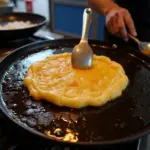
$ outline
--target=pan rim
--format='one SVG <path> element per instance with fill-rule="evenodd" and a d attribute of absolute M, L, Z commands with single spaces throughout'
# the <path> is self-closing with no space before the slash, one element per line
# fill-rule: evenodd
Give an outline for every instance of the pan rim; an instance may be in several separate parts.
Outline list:
<path fill-rule="evenodd" d="M 11 14 L 12 15 L 28 15 L 35 16 L 43 18 L 43 21 L 35 25 L 35 26 L 23 28 L 17 29 L 2 30 L 0 30 L 0 32 L 11 32 L 25 30 L 29 29 L 33 29 L 37 27 L 39 27 L 45 25 L 47 21 L 46 17 L 45 17 L 41 15 L 36 13 L 32 13 L 20 12 L 14 12 L 12 13 L 5 13 L 0 15 L 0 17 Z"/>
<path fill-rule="evenodd" d="M 0 109 L 5 115 L 5 116 L 18 126 L 22 128 L 28 132 L 30 132 L 30 133 L 48 140 L 50 140 L 54 142 L 58 142 L 64 144 L 70 144 L 76 146 L 109 146 L 117 144 L 121 144 L 134 141 L 147 134 L 150 133 L 150 129 L 149 128 L 145 128 L 139 131 L 134 134 L 127 136 L 128 137 L 112 140 L 108 140 L 96 142 L 85 142 L 81 141 L 77 142 L 70 142 L 56 139 L 48 136 L 36 130 L 33 130 L 33 129 L 18 121 L 14 119 L 13 118 L 8 112 L 8 110 L 3 100 L 2 95 L 0 95 Z M 23 49 L 30 48 L 38 44 L 40 44 L 43 48 L 42 44 L 47 45 L 45 44 L 49 44 L 50 45 L 56 43 L 54 42 L 66 41 L 70 41 L 74 42 L 75 41 L 79 41 L 79 39 L 60 39 L 56 40 L 47 40 L 39 42 L 36 42 L 22 46 L 23 47 L 18 48 L 6 56 L 0 61 L 0 66 L 2 62 L 8 59 L 11 55 L 16 55 L 14 54 Z M 97 41 L 100 44 L 105 43 L 105 42 L 98 40 L 88 40 L 91 42 L 95 42 L 97 45 Z M 0 77 L 0 80 L 2 80 L 2 77 Z M 0 90 L 1 92 L 1 87 L 3 86 L 0 86 Z M 142 55 L 141 55 L 142 57 L 144 56 Z"/>

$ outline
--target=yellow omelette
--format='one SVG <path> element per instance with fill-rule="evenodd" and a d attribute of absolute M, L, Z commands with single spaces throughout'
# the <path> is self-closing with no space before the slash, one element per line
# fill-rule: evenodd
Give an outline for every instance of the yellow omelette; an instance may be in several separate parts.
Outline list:
<path fill-rule="evenodd" d="M 123 90 L 127 87 L 128 83 L 128 79 L 122 66 L 118 63 L 112 60 L 105 56 L 100 56 L 94 55 L 93 63 L 92 68 L 85 70 L 76 69 L 72 67 L 71 60 L 71 53 L 65 53 L 49 56 L 44 60 L 33 63 L 29 68 L 27 72 L 26 76 L 24 80 L 24 85 L 28 88 L 30 95 L 36 100 L 46 100 L 50 102 L 59 106 L 65 106 L 73 108 L 80 108 L 88 106 L 100 106 L 105 104 L 109 101 L 113 100 L 121 95 Z"/>

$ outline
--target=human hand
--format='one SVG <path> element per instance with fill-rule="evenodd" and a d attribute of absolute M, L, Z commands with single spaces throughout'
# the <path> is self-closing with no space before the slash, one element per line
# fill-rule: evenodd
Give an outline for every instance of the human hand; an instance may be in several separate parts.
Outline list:
<path fill-rule="evenodd" d="M 137 35 L 136 30 L 134 24 L 134 23 L 130 14 L 126 9 L 119 7 L 112 9 L 106 14 L 106 26 L 109 32 L 114 35 L 122 38 L 126 41 L 128 40 L 128 31 L 132 36 L 136 36 Z"/>

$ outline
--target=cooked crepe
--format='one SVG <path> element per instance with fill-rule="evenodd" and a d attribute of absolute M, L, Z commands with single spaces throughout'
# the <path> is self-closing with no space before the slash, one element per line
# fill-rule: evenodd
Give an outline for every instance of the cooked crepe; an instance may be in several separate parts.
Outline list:
<path fill-rule="evenodd" d="M 107 57 L 94 55 L 93 63 L 92 68 L 84 70 L 76 69 L 72 67 L 71 60 L 71 53 L 64 53 L 56 55 L 52 56 L 49 56 L 44 60 L 33 63 L 29 68 L 25 77 L 24 82 L 25 86 L 28 88 L 30 95 L 36 100 L 46 100 L 50 102 L 59 106 L 65 106 L 73 108 L 81 108 L 87 106 L 100 106 L 105 104 L 109 101 L 112 100 L 121 95 L 123 90 L 127 87 L 128 83 L 128 79 L 122 66 L 116 62 L 111 60 Z"/>

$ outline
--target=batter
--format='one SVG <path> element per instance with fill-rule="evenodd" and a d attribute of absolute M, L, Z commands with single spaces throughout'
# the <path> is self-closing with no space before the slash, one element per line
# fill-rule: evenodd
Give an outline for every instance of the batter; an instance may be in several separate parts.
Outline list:
<path fill-rule="evenodd" d="M 73 108 L 80 108 L 88 106 L 100 106 L 105 104 L 109 101 L 112 100 L 121 95 L 123 90 L 127 87 L 128 83 L 128 79 L 122 66 L 116 62 L 112 61 L 107 57 L 103 56 L 98 56 L 94 55 L 93 64 L 92 68 L 85 70 L 81 70 L 73 68 L 71 62 L 71 53 L 65 53 L 56 55 L 53 56 L 49 56 L 44 60 L 33 63 L 29 68 L 27 72 L 26 76 L 24 80 L 24 85 L 29 89 L 30 95 L 36 100 L 46 100 L 50 102 L 59 106 L 65 106 Z"/>

